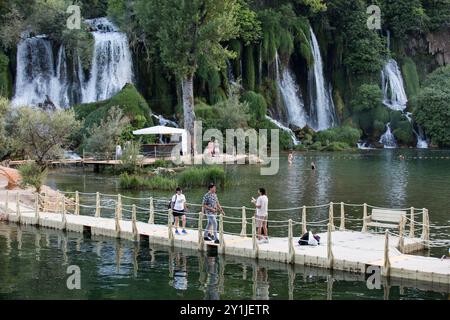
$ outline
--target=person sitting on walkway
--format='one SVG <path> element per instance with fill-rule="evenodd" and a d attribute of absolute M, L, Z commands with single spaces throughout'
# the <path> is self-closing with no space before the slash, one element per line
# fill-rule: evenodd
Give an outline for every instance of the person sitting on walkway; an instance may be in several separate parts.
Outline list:
<path fill-rule="evenodd" d="M 179 219 L 181 216 L 182 220 L 182 229 L 183 227 L 182 233 L 187 235 L 187 231 L 185 229 L 186 223 L 186 219 L 185 212 L 187 208 L 186 203 L 186 199 L 184 194 L 182 194 L 182 191 L 180 187 L 176 187 L 176 193 L 172 198 L 171 202 L 173 215 L 175 220 L 175 232 L 176 234 L 180 234 L 178 231 L 179 223 Z"/>
<path fill-rule="evenodd" d="M 256 215 L 255 217 L 256 221 L 258 241 L 259 239 L 263 243 L 268 243 L 268 232 L 267 228 L 268 212 L 268 198 L 266 194 L 266 190 L 264 188 L 260 188 L 258 192 L 260 196 L 256 199 L 252 198 L 252 203 L 255 204 L 256 210 Z"/>
<path fill-rule="evenodd" d="M 206 213 L 208 221 L 206 228 L 204 232 L 204 240 L 209 241 L 213 240 L 208 236 L 208 232 L 211 227 L 214 235 L 215 243 L 218 244 L 219 242 L 217 234 L 217 222 L 216 215 L 219 210 L 224 216 L 223 210 L 218 201 L 215 184 L 211 183 L 208 187 L 208 192 L 204 195 L 202 203 L 205 214 Z"/>

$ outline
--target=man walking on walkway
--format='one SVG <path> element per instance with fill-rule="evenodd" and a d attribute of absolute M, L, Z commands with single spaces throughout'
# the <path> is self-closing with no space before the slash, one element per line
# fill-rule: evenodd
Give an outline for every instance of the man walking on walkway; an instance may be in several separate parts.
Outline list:
<path fill-rule="evenodd" d="M 218 244 L 219 242 L 217 234 L 217 222 L 216 215 L 219 210 L 224 216 L 223 210 L 219 203 L 216 192 L 216 188 L 215 184 L 211 183 L 208 187 L 208 192 L 204 195 L 202 205 L 203 203 L 204 212 L 206 213 L 208 221 L 206 228 L 204 232 L 204 240 L 209 241 L 213 240 L 208 236 L 208 230 L 212 227 L 214 235 L 215 243 Z"/>

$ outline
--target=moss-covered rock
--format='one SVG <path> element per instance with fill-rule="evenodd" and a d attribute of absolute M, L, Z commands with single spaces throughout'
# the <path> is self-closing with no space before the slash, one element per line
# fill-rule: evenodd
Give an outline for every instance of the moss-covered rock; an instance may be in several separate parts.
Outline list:
<path fill-rule="evenodd" d="M 78 119 L 83 119 L 85 128 L 89 128 L 93 125 L 98 123 L 107 116 L 109 109 L 114 106 L 118 106 L 131 121 L 132 126 L 139 129 L 143 126 L 152 126 L 153 122 L 151 116 L 151 109 L 145 100 L 132 84 L 126 84 L 122 90 L 110 99 L 93 103 L 77 105 L 73 107 Z"/>

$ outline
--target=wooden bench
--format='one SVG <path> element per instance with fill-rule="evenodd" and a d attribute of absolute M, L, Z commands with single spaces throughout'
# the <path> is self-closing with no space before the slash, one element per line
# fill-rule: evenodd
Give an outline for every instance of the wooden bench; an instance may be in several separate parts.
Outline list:
<path fill-rule="evenodd" d="M 367 217 L 366 226 L 377 227 L 391 229 L 398 229 L 402 218 L 402 216 L 406 217 L 406 211 L 400 211 L 381 209 L 373 209 L 371 215 Z"/>

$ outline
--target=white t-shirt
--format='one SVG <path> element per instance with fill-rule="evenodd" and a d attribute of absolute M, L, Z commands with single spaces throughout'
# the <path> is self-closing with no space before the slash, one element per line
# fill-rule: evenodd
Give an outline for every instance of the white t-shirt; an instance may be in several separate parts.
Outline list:
<path fill-rule="evenodd" d="M 258 197 L 256 201 L 256 205 L 258 206 L 262 206 L 259 208 L 257 206 L 256 210 L 256 215 L 259 216 L 267 216 L 268 214 L 268 198 L 266 195 L 262 195 Z"/>
<path fill-rule="evenodd" d="M 174 210 L 180 211 L 184 210 L 184 204 L 186 201 L 185 195 L 183 194 L 180 195 L 176 194 L 172 197 L 172 203 L 175 203 L 173 207 Z"/>

